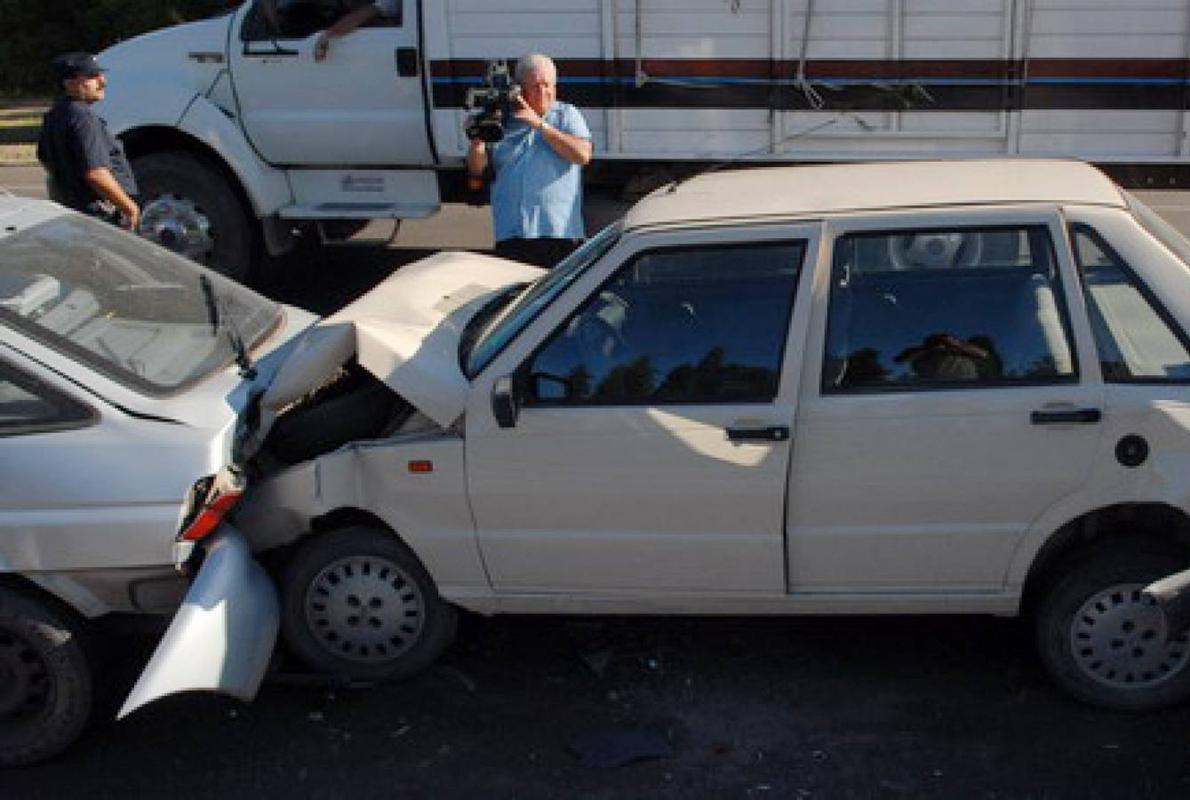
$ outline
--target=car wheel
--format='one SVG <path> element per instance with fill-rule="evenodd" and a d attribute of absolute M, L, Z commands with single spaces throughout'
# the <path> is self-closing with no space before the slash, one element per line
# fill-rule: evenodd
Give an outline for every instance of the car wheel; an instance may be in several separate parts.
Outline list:
<path fill-rule="evenodd" d="M 256 258 L 256 246 L 248 213 L 233 189 L 221 174 L 194 155 L 179 151 L 150 154 L 136 159 L 132 165 L 137 182 L 142 209 L 139 231 L 143 236 L 238 281 L 245 281 Z"/>
<path fill-rule="evenodd" d="M 37 601 L 0 586 L 0 766 L 11 766 L 36 762 L 57 754 L 77 739 L 90 717 L 92 705 L 92 686 L 89 664 L 81 639 L 81 624 Z"/>
<path fill-rule="evenodd" d="M 1062 577 L 1054 583 L 1039 602 L 1035 618 L 1037 645 L 1045 666 L 1060 685 L 1076 697 L 1099 706 L 1126 709 L 1152 709 L 1177 703 L 1190 695 L 1190 646 L 1185 632 L 1168 639 L 1162 617 L 1155 608 L 1142 602 L 1141 592 L 1148 583 L 1184 568 L 1185 558 L 1146 543 L 1131 542 L 1099 548 L 1072 562 Z"/>
<path fill-rule="evenodd" d="M 317 671 L 347 679 L 378 680 L 405 678 L 425 668 L 452 642 L 457 624 L 457 610 L 441 600 L 431 578 L 411 550 L 390 533 L 360 525 L 313 536 L 297 551 L 285 572 L 282 588 L 282 631 L 292 652 Z"/>

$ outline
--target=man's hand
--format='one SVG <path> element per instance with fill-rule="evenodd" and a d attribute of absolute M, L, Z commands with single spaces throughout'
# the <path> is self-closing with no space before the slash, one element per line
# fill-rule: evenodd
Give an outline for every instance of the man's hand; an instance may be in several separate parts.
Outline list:
<path fill-rule="evenodd" d="M 584 166 L 590 162 L 593 150 L 591 141 L 566 132 L 550 125 L 530 106 L 521 94 L 516 98 L 520 106 L 514 113 L 514 117 L 537 129 L 545 142 L 562 158 L 574 164 Z"/>
<path fill-rule="evenodd" d="M 326 31 L 322 31 L 318 35 L 315 41 L 313 49 L 313 57 L 315 62 L 322 62 L 326 57 L 329 49 L 330 37 Z"/>
<path fill-rule="evenodd" d="M 115 206 L 121 215 L 121 227 L 135 232 L 139 224 L 140 218 L 140 210 L 136 203 L 125 191 L 108 168 L 104 167 L 95 167 L 84 173 L 84 179 L 100 196 Z"/>
<path fill-rule="evenodd" d="M 138 232 L 141 214 L 140 208 L 133 202 L 130 208 L 121 210 L 121 227 L 134 233 Z"/>
<path fill-rule="evenodd" d="M 515 98 L 519 106 L 513 113 L 514 118 L 521 120 L 533 128 L 540 129 L 544 123 L 544 119 L 528 104 L 523 95 L 518 93 Z"/>

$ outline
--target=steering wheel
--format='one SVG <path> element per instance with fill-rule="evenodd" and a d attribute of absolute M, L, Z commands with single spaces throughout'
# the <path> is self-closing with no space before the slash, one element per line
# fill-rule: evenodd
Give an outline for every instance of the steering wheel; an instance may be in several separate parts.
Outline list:
<path fill-rule="evenodd" d="M 928 232 L 915 234 L 890 236 L 888 240 L 888 251 L 893 267 L 898 270 L 962 268 L 972 266 L 980 262 L 983 248 L 983 236 L 977 232 Z"/>

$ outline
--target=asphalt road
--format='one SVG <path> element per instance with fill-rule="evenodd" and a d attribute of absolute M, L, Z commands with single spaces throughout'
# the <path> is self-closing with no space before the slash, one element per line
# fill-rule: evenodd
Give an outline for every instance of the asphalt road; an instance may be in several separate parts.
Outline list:
<path fill-rule="evenodd" d="M 281 673 L 250 706 L 206 694 L 169 698 L 114 724 L 110 716 L 153 642 L 136 638 L 120 650 L 102 673 L 107 711 L 75 748 L 50 764 L 0 773 L 0 798 L 217 797 L 666 798 L 953 797 L 974 798 L 1169 798 L 1190 795 L 1190 707 L 1146 715 L 1105 712 L 1070 701 L 1048 682 L 1034 656 L 1025 625 L 991 618 L 683 619 L 466 618 L 457 643 L 435 668 L 407 683 L 374 687 L 333 687 L 296 673 Z M 407 224 L 392 245 L 317 250 L 269 264 L 259 286 L 274 295 L 328 312 L 401 264 L 443 246 L 487 247 L 491 241 L 485 210 L 451 206 L 435 220 Z M 1190 199 L 1183 193 L 1161 193 L 1147 199 L 1185 231 L 1190 225 Z M 23 195 L 41 191 L 36 169 L 0 169 L 0 185 Z M 598 763 L 632 752 L 653 757 L 617 767 Z"/>

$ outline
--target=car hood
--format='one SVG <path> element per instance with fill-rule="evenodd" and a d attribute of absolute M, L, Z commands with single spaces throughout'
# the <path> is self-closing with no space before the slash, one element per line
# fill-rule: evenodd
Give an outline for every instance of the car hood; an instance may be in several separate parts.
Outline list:
<path fill-rule="evenodd" d="M 464 409 L 468 384 L 459 362 L 459 346 L 465 325 L 493 293 L 538 277 L 544 272 L 539 268 L 499 258 L 464 252 L 445 252 L 403 267 L 363 296 L 310 329 L 290 352 L 261 401 L 261 424 L 254 438 L 259 446 L 280 411 L 319 386 L 352 358 L 439 426 L 448 427 L 460 417 Z"/>

